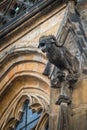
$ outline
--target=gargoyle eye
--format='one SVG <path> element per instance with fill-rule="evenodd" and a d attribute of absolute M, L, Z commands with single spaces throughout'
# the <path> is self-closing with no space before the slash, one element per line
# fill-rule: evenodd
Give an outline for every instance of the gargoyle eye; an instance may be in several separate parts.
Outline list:
<path fill-rule="evenodd" d="M 45 46 L 45 43 L 41 43 L 41 46 Z"/>

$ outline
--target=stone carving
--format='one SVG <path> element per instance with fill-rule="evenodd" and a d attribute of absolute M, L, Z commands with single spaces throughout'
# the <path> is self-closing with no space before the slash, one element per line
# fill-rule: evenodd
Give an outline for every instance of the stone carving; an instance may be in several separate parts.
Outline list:
<path fill-rule="evenodd" d="M 39 45 L 39 49 L 40 47 L 42 51 L 47 53 L 46 54 L 46 55 L 50 63 L 54 64 L 58 68 L 61 70 L 68 70 L 70 74 L 71 73 L 76 72 L 78 71 L 78 67 L 79 65 L 77 60 L 76 57 L 72 56 L 70 52 L 68 51 L 66 47 L 62 46 L 63 47 L 57 47 L 56 44 L 57 40 L 56 39 L 53 35 L 48 35 L 50 36 L 44 36 L 40 38 Z"/>
<path fill-rule="evenodd" d="M 57 105 L 60 105 L 59 113 L 58 126 L 57 130 L 69 130 L 73 129 L 71 125 L 70 127 L 71 123 L 70 120 L 72 120 L 71 116 L 72 114 L 71 104 L 72 102 L 72 91 L 76 84 L 80 75 L 83 73 L 83 74 L 87 74 L 87 38 L 84 30 L 79 12 L 74 2 L 73 1 L 69 1 L 66 9 L 66 13 L 58 32 L 56 38 L 52 35 L 48 36 L 42 36 L 39 41 L 39 48 L 43 51 L 41 52 L 46 52 L 46 55 L 48 59 L 48 62 L 45 70 L 43 74 L 47 75 L 50 79 L 51 83 L 51 87 L 58 89 L 59 89 L 59 93 L 58 98 L 56 102 Z"/>
<path fill-rule="evenodd" d="M 72 100 L 71 98 L 72 92 L 71 90 L 73 86 L 74 86 L 78 79 L 79 73 L 79 62 L 76 57 L 71 54 L 68 50 L 67 48 L 62 45 L 60 46 L 56 46 L 58 45 L 57 40 L 54 35 L 50 35 L 48 36 L 42 36 L 39 41 L 39 45 L 38 48 L 39 48 L 43 51 L 42 52 L 46 53 L 46 55 L 48 59 L 48 61 L 47 65 L 43 74 L 44 74 L 50 78 L 51 80 L 51 87 L 56 88 L 60 88 L 60 95 L 58 97 L 57 101 L 55 103 L 58 105 L 60 105 L 59 117 L 58 122 L 58 130 L 70 130 L 69 125 L 70 124 L 69 122 L 70 117 L 69 111 L 69 107 L 67 107 L 71 104 Z"/>
<path fill-rule="evenodd" d="M 51 35 L 47 36 L 42 36 L 39 41 L 39 45 L 38 48 L 39 48 L 43 51 L 41 52 L 46 52 L 46 55 L 49 61 L 47 64 L 46 68 L 44 72 L 44 74 L 50 77 L 51 79 L 51 85 L 56 87 L 56 84 L 58 88 L 58 83 L 59 83 L 66 80 L 70 82 L 73 80 L 76 81 L 78 77 L 78 71 L 79 73 L 78 67 L 79 69 L 79 63 L 76 57 L 71 54 L 66 47 L 63 46 L 59 47 L 55 45 L 57 45 L 57 41 L 55 37 L 56 36 Z M 55 65 L 54 66 L 54 67 L 51 66 Z M 54 69 L 51 69 L 52 68 Z"/>

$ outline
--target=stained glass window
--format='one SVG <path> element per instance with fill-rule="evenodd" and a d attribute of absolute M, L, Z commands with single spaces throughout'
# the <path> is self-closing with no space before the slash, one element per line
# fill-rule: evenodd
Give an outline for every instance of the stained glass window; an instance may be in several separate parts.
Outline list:
<path fill-rule="evenodd" d="M 33 114 L 32 109 L 29 109 L 29 102 L 27 99 L 24 104 L 23 113 L 21 117 L 21 119 L 19 123 L 17 123 L 16 128 L 15 130 L 33 130 L 31 129 L 35 128 L 36 125 L 41 115 L 41 111 L 40 113 L 34 112 Z"/>

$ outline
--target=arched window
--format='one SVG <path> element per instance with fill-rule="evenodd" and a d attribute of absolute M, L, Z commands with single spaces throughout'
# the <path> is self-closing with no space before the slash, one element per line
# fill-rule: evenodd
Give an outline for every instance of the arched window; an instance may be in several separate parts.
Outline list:
<path fill-rule="evenodd" d="M 16 126 L 15 130 L 34 130 L 34 128 L 35 128 L 38 121 L 41 115 L 41 111 L 40 113 L 34 112 L 31 111 L 33 110 L 29 108 L 29 100 L 26 100 L 24 104 L 23 111 L 20 121 L 16 124 Z"/>

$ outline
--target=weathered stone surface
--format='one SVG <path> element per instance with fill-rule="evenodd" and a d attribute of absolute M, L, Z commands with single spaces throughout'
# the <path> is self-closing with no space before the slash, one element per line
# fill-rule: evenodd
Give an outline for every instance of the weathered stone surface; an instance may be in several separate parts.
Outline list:
<path fill-rule="evenodd" d="M 49 118 L 49 130 L 59 130 L 58 127 L 58 123 L 61 123 L 63 121 L 61 117 L 59 119 L 60 111 L 60 106 L 56 105 L 55 103 L 59 96 L 61 92 L 61 88 L 51 88 L 50 86 L 50 82 L 48 78 L 42 74 L 44 70 L 45 66 L 47 62 L 47 59 L 44 54 L 43 55 L 39 49 L 37 49 L 38 43 L 39 38 L 43 35 L 48 35 L 53 34 L 59 38 L 58 35 L 58 30 L 61 25 L 63 25 L 63 29 L 60 29 L 62 37 L 60 38 L 62 42 L 64 40 L 66 36 L 63 34 L 67 34 L 67 30 L 66 26 L 64 26 L 66 22 L 68 27 L 72 26 L 65 20 L 63 24 L 61 24 L 63 18 L 65 14 L 65 4 L 59 6 L 58 4 L 48 9 L 46 9 L 46 8 L 36 16 L 34 16 L 23 23 L 12 31 L 8 33 L 5 37 L 0 39 L 0 95 L 0 124 L 1 130 L 6 130 L 15 126 L 19 119 L 20 121 L 20 116 L 22 112 L 22 107 L 25 100 L 28 99 L 30 100 L 32 109 L 33 109 L 32 104 L 36 103 L 37 108 L 39 103 L 41 109 L 43 109 L 43 114 L 41 118 L 40 122 L 37 127 L 36 130 L 45 130 L 45 126 L 48 120 L 48 115 L 50 115 Z M 82 130 L 87 130 L 87 122 L 86 124 L 87 116 L 87 77 L 86 75 L 87 73 L 83 73 L 76 84 L 75 83 L 75 87 L 71 87 L 72 102 L 69 106 L 69 109 L 67 109 L 68 105 L 64 104 L 62 99 L 61 104 L 62 102 L 61 108 L 64 108 L 62 112 L 64 111 L 65 112 L 64 116 L 67 116 L 67 112 L 69 113 L 68 116 L 70 120 L 69 121 L 69 125 L 70 125 L 67 130 L 75 130 L 73 129 Z M 71 31 L 70 31 L 65 42 L 64 46 L 66 46 L 69 51 L 80 60 L 81 65 L 79 69 L 85 68 L 81 72 L 81 73 L 85 71 L 87 67 L 85 66 L 84 65 L 83 59 L 84 55 L 82 55 L 81 54 L 78 48 L 78 44 L 73 36 Z M 77 5 L 79 13 L 80 13 L 80 17 L 84 31 L 87 38 L 87 3 L 82 3 L 82 2 Z M 79 37 L 82 47 L 84 47 L 83 50 L 84 50 L 82 54 L 85 52 L 86 54 L 86 46 L 83 46 L 87 44 L 87 42 L 85 41 L 83 36 Z M 79 33 L 79 26 L 78 22 L 73 24 L 74 29 L 76 29 L 77 33 L 75 34 L 81 34 L 83 33 Z M 66 127 L 62 127 L 65 128 L 62 130 L 66 130 Z M 65 27 L 65 30 L 61 30 L 64 29 Z"/>
<path fill-rule="evenodd" d="M 0 40 L 2 44 L 0 44 L 0 124 L 1 130 L 6 130 L 15 126 L 19 119 L 20 121 L 20 116 L 23 110 L 22 111 L 23 104 L 26 99 L 29 99 L 32 107 L 32 104 L 35 103 L 41 105 L 41 109 L 42 109 L 44 113 L 43 114 L 40 121 L 41 123 L 38 124 L 36 129 L 39 130 L 45 130 L 45 126 L 48 120 L 49 109 L 50 99 L 50 85 L 49 80 L 46 76 L 42 75 L 44 69 L 47 62 L 47 58 L 41 52 L 37 47 L 38 45 L 38 41 L 39 37 L 45 34 L 49 35 L 50 34 L 54 34 L 56 35 L 61 22 L 64 14 L 65 9 L 65 5 L 61 5 L 60 8 L 58 4 L 58 8 L 54 8 L 54 10 L 46 11 L 46 13 L 39 13 L 38 16 L 34 16 L 30 19 L 27 19 L 27 21 L 18 27 L 13 30 L 13 32 L 9 32 L 4 38 L 5 39 L 0 39 Z M 57 117 L 54 110 L 54 115 L 51 122 L 54 121 L 54 129 L 55 127 L 55 116 L 57 120 Z M 54 108 L 57 109 L 55 105 L 54 104 Z M 54 93 L 57 95 L 54 89 Z M 49 113 L 52 113 L 51 109 Z M 9 122 L 12 121 L 11 123 Z"/>

